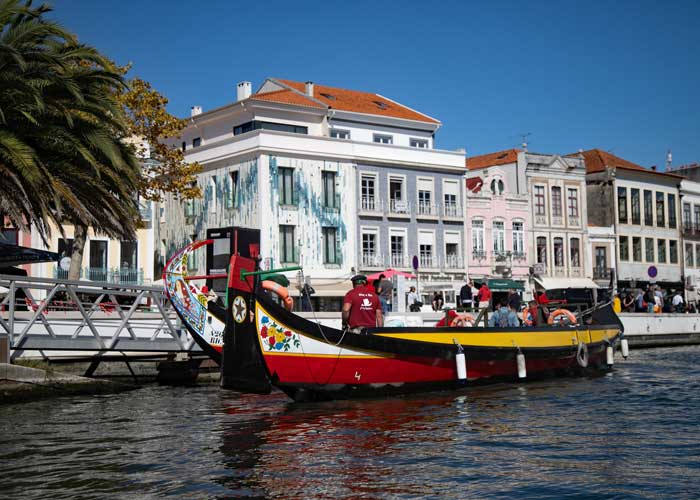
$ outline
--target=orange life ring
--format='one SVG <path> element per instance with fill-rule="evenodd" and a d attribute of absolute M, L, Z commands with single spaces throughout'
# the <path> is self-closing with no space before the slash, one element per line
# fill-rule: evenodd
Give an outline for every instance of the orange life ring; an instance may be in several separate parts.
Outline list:
<path fill-rule="evenodd" d="M 463 327 L 470 326 L 468 327 L 474 326 L 475 319 L 473 315 L 469 313 L 458 313 L 452 320 L 449 327 Z"/>
<path fill-rule="evenodd" d="M 532 326 L 534 320 L 531 316 L 529 309 L 525 308 L 521 313 L 521 318 L 524 324 L 528 326 Z"/>
<path fill-rule="evenodd" d="M 291 296 L 290 296 L 287 288 L 273 281 L 269 280 L 266 280 L 261 283 L 263 289 L 267 290 L 276 294 L 280 299 L 284 305 L 285 309 L 292 311 L 294 302 Z"/>
<path fill-rule="evenodd" d="M 558 309 L 550 313 L 548 320 L 548 325 L 553 325 L 556 318 L 563 316 L 569 319 L 571 325 L 578 325 L 578 321 L 575 315 L 570 311 L 566 309 Z"/>

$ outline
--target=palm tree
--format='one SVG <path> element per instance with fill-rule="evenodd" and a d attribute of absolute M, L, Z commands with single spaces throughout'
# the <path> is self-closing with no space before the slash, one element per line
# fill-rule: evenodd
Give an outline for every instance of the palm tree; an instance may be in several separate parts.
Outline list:
<path fill-rule="evenodd" d="M 121 76 L 112 70 L 113 65 L 93 48 L 79 44 L 71 34 L 42 17 L 49 9 L 45 7 L 32 8 L 30 1 L 23 6 L 16 0 L 0 0 L 0 162 L 0 177 L 5 188 L 0 190 L 0 208 L 21 228 L 32 224 L 45 240 L 50 233 L 50 222 L 59 225 L 69 221 L 75 228 L 74 250 L 69 278 L 77 279 L 88 226 L 113 238 L 132 238 L 138 218 L 135 197 L 141 168 L 131 148 L 122 141 L 127 132 L 126 116 L 115 98 L 116 91 L 124 85 Z"/>

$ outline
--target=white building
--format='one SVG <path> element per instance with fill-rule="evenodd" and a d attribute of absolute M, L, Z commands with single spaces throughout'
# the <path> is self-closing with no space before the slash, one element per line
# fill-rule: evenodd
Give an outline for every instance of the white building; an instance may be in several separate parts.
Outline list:
<path fill-rule="evenodd" d="M 700 298 L 698 291 L 700 284 L 700 183 L 692 180 L 682 179 L 680 185 L 681 215 L 683 246 L 683 270 L 687 300 L 697 302 Z"/>
<path fill-rule="evenodd" d="M 377 173 L 377 169 L 401 169 L 414 174 L 440 172 L 460 177 L 464 171 L 464 153 L 434 150 L 434 135 L 440 125 L 439 121 L 377 94 L 270 78 L 253 95 L 250 82 L 238 83 L 236 101 L 220 108 L 205 112 L 194 105 L 189 125 L 172 145 L 184 149 L 186 161 L 198 161 L 204 168 L 197 181 L 204 192 L 203 199 L 185 205 L 171 197 L 166 205 L 167 219 L 162 238 L 168 255 L 191 240 L 205 238 L 208 231 L 237 227 L 259 231 L 259 251 L 266 268 L 300 264 L 316 291 L 317 309 L 338 309 L 341 298 L 349 286 L 348 277 L 362 269 L 369 269 L 360 257 L 362 250 L 359 236 L 361 230 L 358 215 L 361 207 L 378 231 L 388 230 L 385 223 L 393 216 L 397 229 L 407 228 L 403 249 L 376 249 L 376 255 L 409 255 L 417 233 L 409 228 L 415 217 L 410 208 L 410 179 L 406 175 L 400 193 L 391 191 L 391 180 L 387 180 L 387 190 L 377 188 L 366 196 L 383 202 L 389 199 L 403 200 L 401 214 L 390 203 L 361 206 L 362 188 L 359 172 Z M 202 274 L 205 270 L 205 256 L 203 252 L 194 264 Z M 374 241 L 395 242 L 387 235 Z M 443 240 L 437 233 L 435 243 Z M 432 200 L 436 200 L 438 193 L 435 189 Z"/>

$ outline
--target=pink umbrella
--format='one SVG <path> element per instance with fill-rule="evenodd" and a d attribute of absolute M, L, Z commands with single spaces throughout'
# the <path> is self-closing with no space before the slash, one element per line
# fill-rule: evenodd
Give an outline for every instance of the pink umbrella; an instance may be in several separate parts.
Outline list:
<path fill-rule="evenodd" d="M 372 281 L 378 279 L 381 274 L 384 274 L 387 279 L 396 276 L 403 276 L 409 279 L 413 279 L 417 278 L 413 274 L 393 269 L 387 269 L 387 270 L 380 272 L 367 276 L 368 281 Z"/>

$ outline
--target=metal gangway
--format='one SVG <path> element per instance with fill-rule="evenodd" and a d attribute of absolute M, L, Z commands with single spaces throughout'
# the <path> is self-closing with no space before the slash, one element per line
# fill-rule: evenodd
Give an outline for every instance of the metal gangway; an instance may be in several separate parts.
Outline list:
<path fill-rule="evenodd" d="M 163 287 L 87 281 L 78 281 L 5 275 L 0 275 L 0 332 L 8 334 L 11 359 L 34 352 L 46 359 L 56 355 L 93 357 L 117 352 L 134 356 L 150 354 L 201 353 L 201 349 L 182 325 L 164 291 Z"/>

